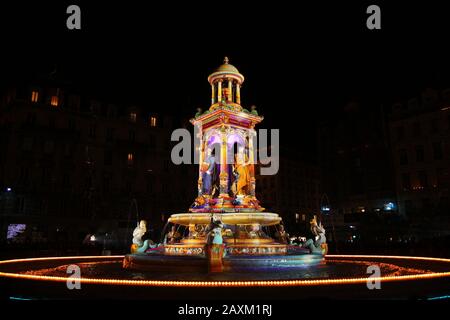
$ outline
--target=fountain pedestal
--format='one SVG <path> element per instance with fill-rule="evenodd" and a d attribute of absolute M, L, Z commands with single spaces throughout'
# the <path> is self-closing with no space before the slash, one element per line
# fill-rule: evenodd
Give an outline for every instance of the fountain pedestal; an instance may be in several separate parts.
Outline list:
<path fill-rule="evenodd" d="M 223 272 L 224 267 L 223 265 L 224 245 L 212 244 L 210 245 L 206 245 L 206 255 L 208 263 L 208 272 L 210 273 Z"/>
<path fill-rule="evenodd" d="M 323 258 L 321 247 L 325 237 L 310 242 L 310 249 L 291 248 L 289 244 L 289 236 L 284 229 L 281 217 L 275 213 L 265 212 L 256 197 L 255 165 L 257 161 L 256 149 L 265 147 L 257 144 L 255 127 L 264 119 L 253 107 L 250 111 L 241 105 L 240 89 L 245 77 L 226 58 L 223 64 L 207 77 L 212 89 L 211 106 L 203 113 L 200 109 L 191 121 L 195 128 L 197 141 L 196 146 L 199 167 L 197 185 L 197 197 L 186 213 L 172 214 L 168 220 L 158 251 L 147 251 L 142 258 L 138 253 L 125 257 L 124 266 L 129 268 L 146 269 L 165 262 L 188 269 L 200 266 L 213 272 L 238 268 L 291 266 L 308 264 L 320 262 Z M 220 241 L 209 242 L 214 220 L 220 222 L 220 231 L 214 230 L 214 237 L 220 236 Z M 221 247 L 209 247 L 213 243 Z M 271 149 L 271 156 L 277 157 Z"/>

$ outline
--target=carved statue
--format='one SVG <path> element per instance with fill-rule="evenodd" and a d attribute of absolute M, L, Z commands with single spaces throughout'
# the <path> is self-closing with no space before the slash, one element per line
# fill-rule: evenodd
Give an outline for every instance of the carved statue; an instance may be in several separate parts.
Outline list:
<path fill-rule="evenodd" d="M 261 230 L 260 229 L 260 225 L 258 224 L 254 224 L 250 226 L 250 231 L 248 232 L 248 236 L 249 238 L 254 239 L 261 238 L 262 236 Z"/>
<path fill-rule="evenodd" d="M 147 230 L 147 224 L 145 220 L 141 220 L 133 232 L 133 239 L 132 241 L 133 243 L 131 247 L 131 252 L 134 253 L 144 253 L 148 248 L 155 247 L 155 245 L 152 240 L 147 239 L 143 241 L 142 237 L 146 234 Z"/>
<path fill-rule="evenodd" d="M 201 169 L 202 173 L 202 194 L 214 196 L 215 191 L 217 183 L 218 177 L 216 166 L 216 160 L 212 150 L 210 147 L 208 147 L 206 157 Z"/>
<path fill-rule="evenodd" d="M 209 245 L 213 244 L 218 245 L 222 245 L 223 243 L 223 239 L 222 234 L 223 224 L 219 221 L 212 221 L 209 227 L 209 231 L 207 234 L 207 244 Z"/>
<path fill-rule="evenodd" d="M 177 242 L 181 237 L 180 233 L 177 230 L 175 225 L 173 225 L 170 232 L 167 234 L 166 239 L 166 240 L 169 244 L 173 244 Z"/>
<path fill-rule="evenodd" d="M 250 176 L 247 164 L 246 163 L 246 156 L 242 153 L 238 153 L 235 157 L 235 162 L 233 170 L 235 177 L 235 185 L 233 186 L 233 190 L 236 196 L 240 196 L 249 194 L 250 184 Z"/>
<path fill-rule="evenodd" d="M 251 107 L 251 114 L 256 115 L 258 115 L 258 113 L 256 109 L 256 107 L 257 106 L 253 105 Z"/>
<path fill-rule="evenodd" d="M 223 263 L 222 258 L 226 255 L 225 246 L 223 243 L 223 238 L 222 234 L 223 226 L 222 222 L 219 220 L 214 220 L 211 216 L 211 222 L 209 226 L 208 225 L 207 241 L 205 246 L 205 250 L 208 263 L 208 272 L 223 272 Z"/>
<path fill-rule="evenodd" d="M 189 227 L 189 231 L 188 238 L 193 239 L 194 239 L 198 238 L 199 234 L 197 230 L 196 229 L 196 225 L 194 224 L 190 224 Z"/>
<path fill-rule="evenodd" d="M 275 239 L 276 239 L 281 243 L 285 244 L 289 244 L 290 243 L 290 239 L 289 235 L 285 230 L 283 225 L 279 225 L 278 231 L 275 234 Z"/>
<path fill-rule="evenodd" d="M 314 239 L 308 239 L 302 247 L 309 248 L 312 254 L 326 254 L 327 252 L 327 247 L 325 234 L 325 230 L 321 223 L 322 222 L 317 223 L 317 220 L 315 215 L 311 221 L 310 219 L 311 231 L 315 238 Z"/>

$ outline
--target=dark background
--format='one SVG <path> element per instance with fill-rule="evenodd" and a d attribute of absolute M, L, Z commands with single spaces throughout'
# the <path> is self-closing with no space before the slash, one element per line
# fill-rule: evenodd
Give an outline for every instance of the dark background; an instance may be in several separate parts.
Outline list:
<path fill-rule="evenodd" d="M 426 86 L 439 88 L 448 86 L 448 14 L 443 6 L 426 2 L 415 4 L 408 2 L 394 4 L 368 2 L 348 3 L 302 2 L 297 4 L 249 2 L 245 6 L 239 2 L 222 2 L 215 5 L 209 2 L 199 4 L 167 2 L 163 5 L 139 1 L 118 3 L 85 1 L 28 3 L 15 1 L 14 5 L 2 3 L 0 21 L 1 51 L 0 66 L 2 83 L 10 83 L 12 79 L 24 79 L 53 71 L 56 65 L 59 74 L 83 89 L 103 98 L 139 104 L 189 117 L 193 115 L 197 107 L 208 108 L 210 88 L 206 76 L 227 57 L 247 77 L 242 92 L 244 106 L 255 104 L 265 117 L 265 127 L 282 128 L 282 143 L 294 143 L 314 147 L 315 140 L 314 123 L 335 112 L 351 98 L 366 102 L 366 108 L 410 96 Z M 82 30 L 68 30 L 66 26 L 66 7 L 71 4 L 79 4 L 82 12 Z M 378 4 L 381 8 L 382 30 L 368 30 L 366 26 L 366 7 L 371 4 Z"/>
<path fill-rule="evenodd" d="M 13 1 L 0 3 L 0 89 L 18 82 L 25 83 L 57 70 L 58 78 L 72 84 L 85 94 L 123 105 L 138 105 L 154 112 L 169 113 L 181 119 L 192 117 L 198 107 L 209 108 L 210 88 L 206 78 L 227 56 L 246 78 L 242 91 L 243 106 L 249 109 L 254 104 L 265 118 L 262 127 L 280 128 L 280 142 L 290 150 L 299 150 L 309 159 L 317 156 L 317 130 L 319 122 L 341 115 L 343 107 L 351 100 L 359 101 L 362 109 L 378 109 L 380 105 L 389 106 L 399 100 L 407 100 L 429 86 L 438 90 L 450 87 L 450 47 L 449 43 L 450 19 L 443 1 L 391 1 L 387 2 L 373 1 L 296 1 L 291 3 L 254 1 L 193 2 L 153 1 L 74 1 Z M 342 253 L 355 252 L 397 253 L 448 257 L 449 238 L 434 238 L 417 244 L 387 244 L 380 241 L 339 247 Z M 365 220 L 360 232 L 368 238 L 380 231 L 403 233 L 403 222 L 389 224 L 389 217 L 384 220 Z M 67 30 L 66 25 L 66 7 L 74 3 L 81 7 L 82 30 Z M 367 7 L 374 3 L 381 7 L 381 30 L 366 29 Z M 433 230 L 427 222 L 417 226 L 418 231 Z M 55 238 L 56 252 L 61 253 L 63 240 Z M 337 253 L 337 244 L 329 247 Z M 15 247 L 11 254 L 18 255 Z"/>
<path fill-rule="evenodd" d="M 448 14 L 441 2 L 401 3 L 364 2 L 351 3 L 299 2 L 292 4 L 277 2 L 218 2 L 192 3 L 127 1 L 118 3 L 85 1 L 32 3 L 16 1 L 0 4 L 0 87 L 12 86 L 15 82 L 28 83 L 56 70 L 58 79 L 71 84 L 85 95 L 123 106 L 137 105 L 153 112 L 168 113 L 179 119 L 192 118 L 198 107 L 209 108 L 211 90 L 206 78 L 227 56 L 246 78 L 242 91 L 243 106 L 248 109 L 254 104 L 265 118 L 261 127 L 280 128 L 280 143 L 290 152 L 295 151 L 314 161 L 317 156 L 318 123 L 343 115 L 343 110 L 349 101 L 358 101 L 361 109 L 381 110 L 380 105 L 390 106 L 397 101 L 406 101 L 428 87 L 440 90 L 450 87 L 450 73 L 448 36 L 450 30 Z M 66 25 L 66 8 L 74 3 L 81 7 L 81 30 L 67 30 Z M 381 30 L 367 30 L 367 7 L 374 3 L 381 7 Z"/>

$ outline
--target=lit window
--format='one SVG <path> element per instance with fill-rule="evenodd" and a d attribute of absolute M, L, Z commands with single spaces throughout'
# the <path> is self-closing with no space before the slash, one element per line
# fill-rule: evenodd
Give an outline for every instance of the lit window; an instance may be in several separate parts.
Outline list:
<path fill-rule="evenodd" d="M 127 159 L 128 166 L 129 165 L 133 165 L 133 163 L 134 155 L 131 153 L 129 153 Z"/>
<path fill-rule="evenodd" d="M 130 113 L 130 121 L 135 122 L 136 122 L 137 116 L 138 115 L 134 112 Z"/>
<path fill-rule="evenodd" d="M 38 102 L 38 100 L 39 92 L 37 91 L 32 91 L 31 100 L 34 103 Z"/>
<path fill-rule="evenodd" d="M 152 116 L 151 118 L 150 116 L 150 126 L 152 127 L 156 127 L 157 120 L 156 117 Z"/>
<path fill-rule="evenodd" d="M 58 101 L 59 103 L 58 98 L 58 96 L 52 96 L 51 99 L 51 105 L 56 107 L 57 105 L 58 107 Z"/>

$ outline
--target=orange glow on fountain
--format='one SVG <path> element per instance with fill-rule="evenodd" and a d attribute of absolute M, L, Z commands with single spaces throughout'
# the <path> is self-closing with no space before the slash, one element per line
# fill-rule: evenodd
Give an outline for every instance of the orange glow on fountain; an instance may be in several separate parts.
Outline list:
<path fill-rule="evenodd" d="M 279 229 L 283 219 L 277 214 L 264 211 L 255 195 L 256 184 L 255 177 L 255 149 L 254 140 L 256 136 L 255 126 L 264 119 L 255 110 L 249 111 L 241 105 L 241 88 L 245 77 L 225 57 L 224 62 L 208 78 L 211 88 L 211 106 L 204 112 L 199 111 L 191 121 L 199 133 L 198 161 L 199 165 L 198 194 L 188 213 L 174 214 L 170 216 L 166 225 L 162 253 L 166 255 L 189 256 L 207 256 L 208 234 L 211 230 L 211 223 L 219 220 L 223 227 L 221 231 L 221 245 L 226 255 L 285 255 L 288 251 L 288 236 Z M 273 234 L 282 235 L 275 240 Z M 129 263 L 123 264 L 128 267 Z"/>

